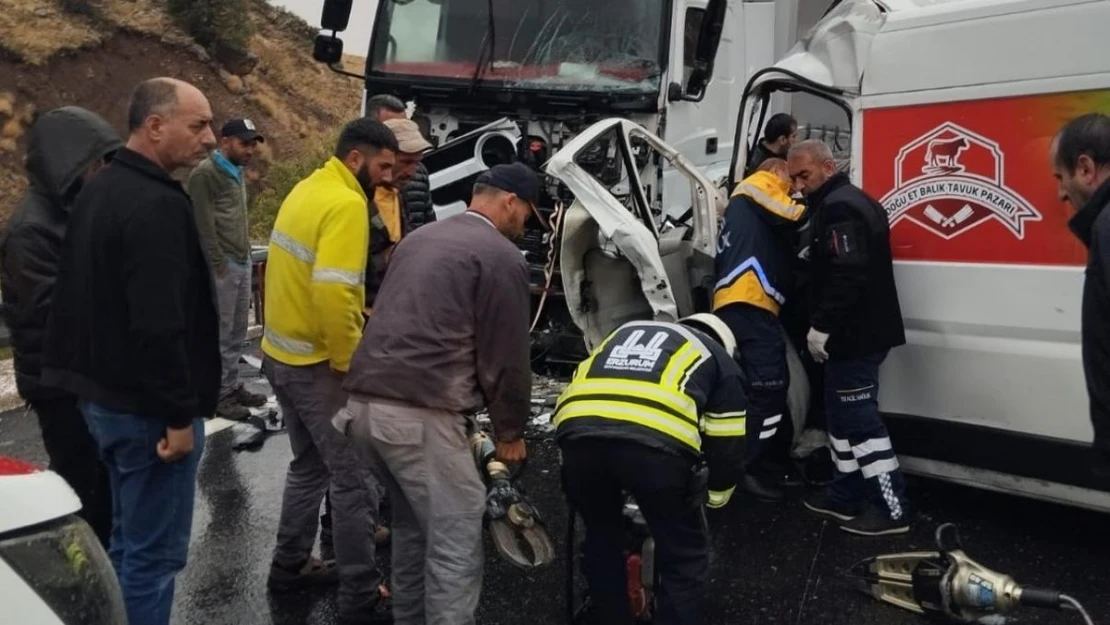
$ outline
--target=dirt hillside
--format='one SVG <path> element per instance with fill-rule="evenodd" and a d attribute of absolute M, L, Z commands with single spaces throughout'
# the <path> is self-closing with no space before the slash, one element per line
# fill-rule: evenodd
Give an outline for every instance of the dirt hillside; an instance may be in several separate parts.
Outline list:
<path fill-rule="evenodd" d="M 228 117 L 239 114 L 253 119 L 268 141 L 248 174 L 255 196 L 267 191 L 269 170 L 316 153 L 321 141 L 358 113 L 361 88 L 359 81 L 335 74 L 311 59 L 313 28 L 300 19 L 261 0 L 244 0 L 252 28 L 247 55 L 230 56 L 211 44 L 206 50 L 174 23 L 164 0 L 0 0 L 0 223 L 5 222 L 26 183 L 22 166 L 25 134 L 35 115 L 59 106 L 76 104 L 97 112 L 122 131 L 125 127 L 126 103 L 131 90 L 142 79 L 167 75 L 190 81 L 206 92 L 213 107 L 217 126 Z M 350 59 L 348 68 L 361 60 Z"/>

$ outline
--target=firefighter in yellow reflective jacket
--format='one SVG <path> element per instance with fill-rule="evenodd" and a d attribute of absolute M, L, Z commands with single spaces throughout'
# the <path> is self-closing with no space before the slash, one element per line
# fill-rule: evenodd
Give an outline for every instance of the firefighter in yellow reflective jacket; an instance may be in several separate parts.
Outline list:
<path fill-rule="evenodd" d="M 568 500 L 585 523 L 584 568 L 598 623 L 632 624 L 626 590 L 626 572 L 622 552 L 624 544 L 623 493 L 629 492 L 639 506 L 654 538 L 660 585 L 655 625 L 701 624 L 708 569 L 708 538 L 705 532 L 703 504 L 718 508 L 727 504 L 742 468 L 747 404 L 742 385 L 742 371 L 732 357 L 736 344 L 727 326 L 712 314 L 697 314 L 674 323 L 632 321 L 616 329 L 579 367 L 555 408 L 556 439 L 562 451 L 562 478 Z"/>

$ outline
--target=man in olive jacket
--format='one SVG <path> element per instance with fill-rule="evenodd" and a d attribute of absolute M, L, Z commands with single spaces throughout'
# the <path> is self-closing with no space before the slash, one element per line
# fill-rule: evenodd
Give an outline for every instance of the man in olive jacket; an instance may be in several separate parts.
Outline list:
<path fill-rule="evenodd" d="M 216 285 L 220 319 L 220 347 L 222 362 L 220 397 L 216 412 L 218 416 L 234 420 L 244 420 L 250 416 L 249 408 L 263 406 L 267 400 L 265 396 L 249 392 L 240 381 L 238 364 L 242 354 L 248 324 L 251 288 L 251 247 L 248 233 L 247 198 L 243 168 L 252 160 L 257 145 L 265 140 L 250 119 L 235 118 L 226 122 L 221 130 L 218 148 L 194 169 L 188 179 L 187 190 L 193 204 L 199 232 L 208 255 Z"/>

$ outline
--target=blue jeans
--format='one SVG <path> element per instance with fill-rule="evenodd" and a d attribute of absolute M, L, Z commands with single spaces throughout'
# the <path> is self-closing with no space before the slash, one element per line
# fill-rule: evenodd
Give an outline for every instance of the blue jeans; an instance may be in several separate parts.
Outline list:
<path fill-rule="evenodd" d="M 172 608 L 175 576 L 185 567 L 188 552 L 193 514 L 197 470 L 204 446 L 204 423 L 199 417 L 193 423 L 194 449 L 185 458 L 172 463 L 165 463 L 157 456 L 156 447 L 166 428 L 160 420 L 116 412 L 98 404 L 82 400 L 81 408 L 91 433 L 108 468 L 112 490 L 113 520 L 109 554 L 121 585 L 130 623 L 137 625 L 169 625 Z"/>
<path fill-rule="evenodd" d="M 825 399 L 828 433 L 838 473 L 831 487 L 831 495 L 836 499 L 849 504 L 866 504 L 876 507 L 893 520 L 904 520 L 909 512 L 904 490 L 904 480 L 886 428 L 881 418 L 878 406 L 879 382 L 879 367 L 888 355 L 885 351 L 859 358 L 847 359 L 831 358 L 825 366 Z"/>

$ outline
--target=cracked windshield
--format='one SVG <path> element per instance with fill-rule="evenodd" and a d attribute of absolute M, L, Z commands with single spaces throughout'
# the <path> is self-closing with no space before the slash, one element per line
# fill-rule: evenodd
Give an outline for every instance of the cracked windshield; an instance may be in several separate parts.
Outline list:
<path fill-rule="evenodd" d="M 600 3 L 590 0 L 529 0 L 509 3 L 504 0 L 413 0 L 387 3 L 379 19 L 371 61 L 372 72 L 493 82 L 520 88 L 602 91 L 654 92 L 659 89 L 662 57 L 661 48 L 664 0 L 622 0 Z M 427 27 L 434 22 L 439 28 Z"/>

